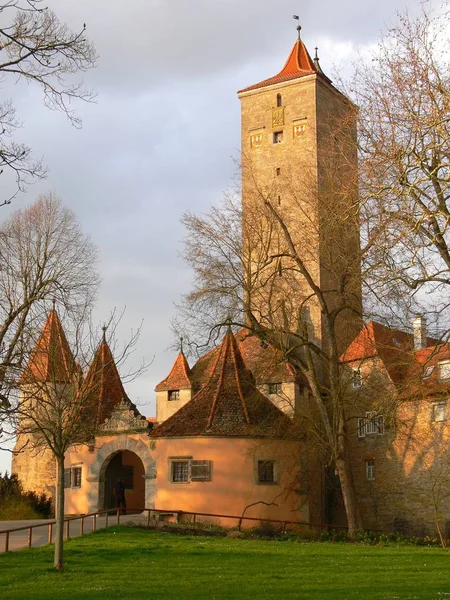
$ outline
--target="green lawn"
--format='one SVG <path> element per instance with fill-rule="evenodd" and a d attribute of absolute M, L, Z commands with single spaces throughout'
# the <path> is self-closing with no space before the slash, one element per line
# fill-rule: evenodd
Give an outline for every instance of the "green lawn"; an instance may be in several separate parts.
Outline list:
<path fill-rule="evenodd" d="M 6 600 L 53 600 L 121 598 L 125 599 L 228 600 L 237 598 L 261 600 L 271 598 L 282 600 L 289 599 L 411 599 L 450 600 L 450 553 L 437 548 L 415 547 L 385 547 L 324 543 L 305 543 L 183 536 L 160 532 L 118 527 L 72 540 L 66 544 L 66 570 L 61 573 L 52 570 L 52 546 L 0 555 L 0 598 Z"/>

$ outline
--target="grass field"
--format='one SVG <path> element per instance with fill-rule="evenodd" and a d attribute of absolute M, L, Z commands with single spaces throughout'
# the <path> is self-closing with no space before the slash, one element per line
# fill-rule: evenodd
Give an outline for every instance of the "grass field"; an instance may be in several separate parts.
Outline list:
<path fill-rule="evenodd" d="M 55 572 L 52 567 L 52 546 L 0 555 L 0 599 L 5 600 L 56 600 L 121 598 L 126 599 L 220 600 L 241 599 L 262 600 L 272 598 L 280 599 L 407 599 L 450 600 L 450 553 L 437 548 L 407 546 L 387 547 L 324 543 L 305 543 L 183 536 L 154 531 L 116 527 L 69 541 L 66 546 L 66 568 L 64 572 Z"/>

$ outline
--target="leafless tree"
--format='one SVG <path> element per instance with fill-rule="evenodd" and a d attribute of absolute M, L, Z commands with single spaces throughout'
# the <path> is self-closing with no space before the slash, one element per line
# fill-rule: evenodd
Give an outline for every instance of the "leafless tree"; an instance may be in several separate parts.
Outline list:
<path fill-rule="evenodd" d="M 388 28 L 371 54 L 360 58 L 355 65 L 355 74 L 349 86 L 349 92 L 360 109 L 359 127 L 361 208 L 363 216 L 363 239 L 372 246 L 366 256 L 366 282 L 368 291 L 375 291 L 378 305 L 387 299 L 392 312 L 398 311 L 397 303 L 403 303 L 407 297 L 431 317 L 438 315 L 448 331 L 448 287 L 450 283 L 450 191 L 449 182 L 450 148 L 450 66 L 448 56 L 449 4 L 447 0 L 435 13 L 428 3 L 421 3 L 420 12 L 415 16 L 406 11 L 399 14 L 396 22 Z"/>
<path fill-rule="evenodd" d="M 99 281 L 96 268 L 97 252 L 89 238 L 84 235 L 74 214 L 55 197 L 48 195 L 40 198 L 28 208 L 16 211 L 0 225 L 0 389 L 5 409 L 8 405 L 8 400 L 37 332 L 42 324 L 42 318 L 54 300 L 77 322 L 84 321 L 89 313 L 95 297 Z"/>
<path fill-rule="evenodd" d="M 85 23 L 77 32 L 73 32 L 64 24 L 59 22 L 57 16 L 44 5 L 41 0 L 8 0 L 0 3 L 0 72 L 4 82 L 9 75 L 13 81 L 24 80 L 28 83 L 37 85 L 42 89 L 45 105 L 52 109 L 62 111 L 73 125 L 80 126 L 81 121 L 75 114 L 71 104 L 75 98 L 90 102 L 95 98 L 93 92 L 85 88 L 82 80 L 74 80 L 73 76 L 94 67 L 97 57 L 93 45 L 87 40 Z M 45 169 L 41 161 L 33 159 L 30 148 L 25 144 L 14 141 L 13 134 L 21 124 L 11 100 L 5 99 L 0 104 L 0 173 L 9 171 L 14 174 L 17 188 L 15 193 L 2 200 L 3 204 L 10 203 L 11 199 L 29 183 L 32 178 L 45 176 Z"/>

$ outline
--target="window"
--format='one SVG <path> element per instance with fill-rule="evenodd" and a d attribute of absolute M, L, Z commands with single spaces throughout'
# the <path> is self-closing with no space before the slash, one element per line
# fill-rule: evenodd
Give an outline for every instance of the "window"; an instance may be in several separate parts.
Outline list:
<path fill-rule="evenodd" d="M 206 460 L 195 460 L 190 458 L 180 459 L 170 459 L 170 481 L 173 483 L 179 483 L 200 482 L 211 481 L 212 461 Z"/>
<path fill-rule="evenodd" d="M 283 140 L 283 131 L 278 131 L 273 133 L 273 143 L 276 144 L 281 143 Z"/>
<path fill-rule="evenodd" d="M 279 176 L 280 176 L 281 172 L 281 170 L 278 166 L 276 169 L 276 175 Z"/>
<path fill-rule="evenodd" d="M 277 483 L 276 461 L 272 460 L 257 460 L 257 482 L 261 484 L 273 484 Z"/>
<path fill-rule="evenodd" d="M 72 487 L 71 486 L 71 469 L 69 468 L 65 468 L 64 471 L 64 489 Z"/>
<path fill-rule="evenodd" d="M 439 362 L 439 379 L 442 380 L 446 380 L 450 379 L 450 361 L 446 360 L 448 361 L 445 361 Z"/>
<path fill-rule="evenodd" d="M 282 98 L 281 94 L 277 94 L 277 101 L 276 103 L 277 107 L 282 107 Z"/>
<path fill-rule="evenodd" d="M 282 383 L 278 382 L 276 383 L 269 383 L 268 386 L 268 393 L 271 394 L 278 394 L 278 395 L 282 393 Z"/>
<path fill-rule="evenodd" d="M 80 467 L 74 467 L 72 468 L 71 479 L 72 479 L 71 484 L 72 488 L 77 487 L 81 487 L 82 473 L 82 468 Z"/>
<path fill-rule="evenodd" d="M 373 460 L 366 460 L 366 480 L 371 481 L 375 480 L 375 461 Z"/>
<path fill-rule="evenodd" d="M 364 417 L 358 419 L 358 437 L 362 438 L 368 435 L 378 434 L 379 435 L 383 435 L 385 431 L 383 415 L 377 415 L 377 413 L 372 411 L 373 412 L 366 412 Z"/>
<path fill-rule="evenodd" d="M 180 390 L 169 390 L 168 395 L 168 400 L 171 401 L 176 401 L 180 400 Z"/>
<path fill-rule="evenodd" d="M 82 466 L 75 466 L 77 467 L 65 468 L 64 471 L 64 489 L 71 488 L 76 488 L 81 487 L 82 477 Z"/>
<path fill-rule="evenodd" d="M 425 379 L 431 377 L 435 367 L 433 366 L 426 366 L 423 372 L 422 378 Z"/>
<path fill-rule="evenodd" d="M 352 382 L 352 388 L 355 389 L 361 388 L 363 384 L 363 381 L 361 373 L 359 369 L 353 371 Z"/>
<path fill-rule="evenodd" d="M 281 197 L 282 196 L 278 195 L 278 206 L 281 206 Z"/>
<path fill-rule="evenodd" d="M 447 402 L 446 400 L 440 401 L 432 403 L 432 420 L 435 422 L 441 422 L 447 420 Z"/>

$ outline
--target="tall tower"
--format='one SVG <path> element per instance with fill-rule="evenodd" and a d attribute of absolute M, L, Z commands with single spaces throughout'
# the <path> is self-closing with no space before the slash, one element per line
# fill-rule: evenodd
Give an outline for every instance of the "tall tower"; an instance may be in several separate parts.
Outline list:
<path fill-rule="evenodd" d="M 240 90 L 242 129 L 242 185 L 244 254 L 247 258 L 245 281 L 246 293 L 252 308 L 262 322 L 272 326 L 277 320 L 288 321 L 291 330 L 307 325 L 311 336 L 320 344 L 325 340 L 323 316 L 314 287 L 318 286 L 324 295 L 328 309 L 346 305 L 337 322 L 339 345 L 344 348 L 360 328 L 361 300 L 356 133 L 357 109 L 331 82 L 321 69 L 317 55 L 313 61 L 301 38 L 298 26 L 298 38 L 282 70 L 275 76 Z M 292 252 L 283 234 L 279 219 L 286 225 L 299 259 L 294 262 L 290 256 Z"/>

